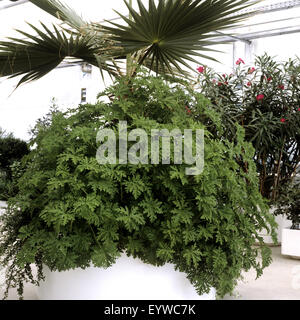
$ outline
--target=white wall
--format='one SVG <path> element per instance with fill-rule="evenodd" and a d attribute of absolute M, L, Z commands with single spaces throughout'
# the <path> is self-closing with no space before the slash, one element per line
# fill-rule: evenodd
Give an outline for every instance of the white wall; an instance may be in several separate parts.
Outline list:
<path fill-rule="evenodd" d="M 79 104 L 81 100 L 81 88 L 87 88 L 87 102 L 95 102 L 97 94 L 104 88 L 104 85 L 99 70 L 93 67 L 92 74 L 84 77 L 80 65 L 75 67 L 61 68 L 53 71 L 41 79 L 32 83 L 23 85 L 14 91 L 14 89 L 20 78 L 6 79 L 0 77 L 0 127 L 8 132 L 13 132 L 15 136 L 24 139 L 29 139 L 29 129 L 34 126 L 37 119 L 42 117 L 48 112 L 52 98 L 56 99 L 58 105 L 64 110 L 69 107 L 73 107 Z M 40 20 L 48 26 L 53 22 L 57 22 L 57 20 L 30 3 L 26 3 L 0 11 L 0 40 L 8 36 L 19 36 L 14 29 L 20 29 L 24 31 L 32 33 L 32 29 L 23 21 L 25 20 L 34 25 L 38 25 Z M 86 0 L 84 2 L 76 0 L 65 0 L 64 2 L 68 4 L 87 19 L 93 21 L 115 18 L 118 15 L 110 9 L 114 7 L 124 12 L 124 4 L 119 0 L 102 1 Z M 5 4 L 12 3 L 8 1 L 0 1 L 0 7 Z M 106 85 L 110 83 L 108 76 L 105 81 Z"/>
<path fill-rule="evenodd" d="M 8 80 L 0 78 L 0 127 L 15 134 L 18 138 L 29 139 L 28 129 L 34 125 L 36 120 L 46 114 L 51 103 L 51 99 L 55 97 L 59 106 L 63 108 L 73 107 L 80 103 L 81 88 L 87 88 L 87 94 L 88 102 L 94 102 L 97 94 L 104 88 L 99 71 L 95 67 L 90 78 L 83 78 L 80 66 L 61 69 L 56 69 L 40 80 L 22 86 L 12 93 L 12 92 L 19 79 L 12 79 Z M 214 53 L 214 57 L 222 63 L 213 63 L 208 61 L 200 60 L 198 65 L 207 64 L 221 72 L 231 72 L 236 58 L 243 58 L 250 66 L 253 62 L 255 54 L 262 54 L 266 51 L 271 55 L 276 55 L 280 61 L 300 54 L 300 33 L 295 34 L 259 39 L 252 41 L 251 52 L 247 51 L 245 43 L 241 42 L 213 46 L 213 49 L 223 51 L 223 53 Z M 18 28 L 27 31 L 31 29 L 25 24 L 25 20 L 35 25 L 42 21 L 48 25 L 57 20 L 30 3 L 26 3 L 21 5 L 0 11 L 0 39 L 4 39 L 4 37 L 16 35 L 14 28 Z M 243 27 L 233 31 L 238 34 L 267 30 L 288 26 L 300 26 L 300 8 L 296 8 L 268 14 L 261 14 L 253 17 L 245 23 Z M 82 13 L 83 17 L 90 21 L 100 21 L 117 17 L 117 15 L 112 8 L 124 13 L 128 12 L 122 0 L 99 1 L 101 0 L 62 0 L 78 12 Z M 265 4 L 273 4 L 285 0 L 264 0 L 258 6 Z M 5 0 L 0 2 L 0 7 L 11 2 Z M 287 21 L 282 20 L 287 17 L 294 18 Z M 105 84 L 110 83 L 109 78 Z"/>

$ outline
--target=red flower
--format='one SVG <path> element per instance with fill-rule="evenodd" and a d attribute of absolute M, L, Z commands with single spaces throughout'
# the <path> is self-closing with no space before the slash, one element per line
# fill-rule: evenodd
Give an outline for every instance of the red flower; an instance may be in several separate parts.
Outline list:
<path fill-rule="evenodd" d="M 269 83 L 272 79 L 272 77 L 268 77 L 267 80 Z"/>
<path fill-rule="evenodd" d="M 257 70 L 253 67 L 249 69 L 248 73 L 251 74 Z"/>
<path fill-rule="evenodd" d="M 185 106 L 185 107 L 187 111 L 187 113 L 189 113 L 190 115 L 191 111 L 190 108 L 187 106 Z"/>
<path fill-rule="evenodd" d="M 222 82 L 218 82 L 218 86 L 222 86 Z"/>
<path fill-rule="evenodd" d="M 282 84 L 278 85 L 278 88 L 282 90 L 286 89 L 284 88 L 286 87 Z"/>
<path fill-rule="evenodd" d="M 248 86 L 250 87 L 252 84 L 251 82 L 248 82 L 247 85 Z"/>
<path fill-rule="evenodd" d="M 257 101 L 261 101 L 266 97 L 262 94 L 259 94 L 256 98 Z"/>
<path fill-rule="evenodd" d="M 300 111 L 300 108 L 298 108 L 298 111 Z"/>
<path fill-rule="evenodd" d="M 225 81 L 225 85 L 228 85 L 229 84 L 228 81 Z"/>
<path fill-rule="evenodd" d="M 226 74 L 221 75 L 225 78 L 226 78 Z"/>
<path fill-rule="evenodd" d="M 245 64 L 244 60 L 240 58 L 236 61 L 236 65 L 240 65 L 241 63 Z"/>
<path fill-rule="evenodd" d="M 287 122 L 286 121 L 286 119 L 285 118 L 281 118 L 280 122 L 283 123 Z"/>
<path fill-rule="evenodd" d="M 199 66 L 197 69 L 198 72 L 200 73 L 204 73 L 205 69 L 205 67 L 203 66 Z"/>

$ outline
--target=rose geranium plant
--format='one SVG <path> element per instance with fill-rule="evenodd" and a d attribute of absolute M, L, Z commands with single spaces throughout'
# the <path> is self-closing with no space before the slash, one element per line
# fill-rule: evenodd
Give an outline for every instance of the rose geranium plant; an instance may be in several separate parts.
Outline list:
<path fill-rule="evenodd" d="M 253 143 L 256 151 L 255 158 L 260 180 L 260 190 L 262 195 L 272 200 L 278 199 L 280 186 L 291 181 L 296 174 L 300 159 L 300 63 L 299 59 L 279 63 L 265 53 L 264 55 L 256 58 L 254 66 L 246 66 L 244 59 L 237 59 L 234 73 L 229 75 L 216 73 L 211 69 L 205 67 L 205 72 L 199 73 L 198 84 L 202 93 L 211 100 L 215 108 L 219 113 L 226 128 L 225 137 L 234 140 L 236 135 L 235 122 L 237 122 L 245 128 L 246 139 Z"/>
<path fill-rule="evenodd" d="M 64 271 L 76 268 L 85 268 L 91 265 L 106 268 L 114 264 L 122 252 L 146 263 L 158 266 L 170 263 L 184 273 L 200 295 L 214 287 L 220 297 L 232 292 L 243 272 L 253 267 L 259 277 L 271 261 L 271 252 L 259 235 L 262 229 L 269 228 L 276 239 L 274 218 L 259 191 L 255 164 L 252 159 L 254 154 L 253 146 L 244 140 L 244 130 L 237 125 L 237 138 L 235 144 L 223 138 L 224 127 L 219 116 L 206 98 L 189 87 L 166 82 L 164 78 L 138 73 L 135 78 L 121 78 L 101 94 L 96 105 L 83 105 L 65 112 L 54 110 L 45 119 L 38 122 L 32 132 L 32 152 L 22 161 L 25 169 L 18 182 L 19 192 L 15 197 L 9 199 L 7 212 L 0 219 L 0 267 L 6 270 L 6 298 L 10 287 L 16 287 L 21 297 L 24 283 L 29 282 L 37 285 L 43 278 L 43 266 L 48 266 L 53 271 Z M 118 135 L 118 122 L 126 120 L 130 129 L 144 129 L 151 140 L 151 129 L 186 130 L 204 129 L 205 135 L 204 172 L 195 176 L 186 176 L 187 163 L 166 165 L 160 164 L 99 164 L 96 159 L 97 150 L 100 146 L 97 142 L 97 132 L 104 124 Z M 37 267 L 37 280 L 32 276 L 31 265 Z M 173 144 L 171 155 L 173 160 L 175 144 Z M 164 156 L 160 149 L 159 160 Z"/>

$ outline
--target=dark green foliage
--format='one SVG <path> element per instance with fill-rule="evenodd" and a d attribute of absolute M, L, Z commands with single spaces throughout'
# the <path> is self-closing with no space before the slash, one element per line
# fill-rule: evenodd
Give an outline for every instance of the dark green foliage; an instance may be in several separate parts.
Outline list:
<path fill-rule="evenodd" d="M 247 0 L 229 0 L 225 1 L 221 0 L 210 1 L 196 0 L 173 0 L 157 1 L 149 0 L 145 7 L 143 1 L 137 0 L 139 9 L 135 10 L 129 5 L 128 1 L 124 0 L 125 3 L 131 15 L 130 19 L 116 11 L 124 23 L 109 22 L 114 26 L 103 26 L 102 28 L 106 31 L 113 41 L 116 41 L 116 46 L 122 48 L 124 53 L 136 54 L 139 51 L 140 58 L 136 61 L 142 65 L 147 58 L 150 64 L 145 63 L 152 70 L 158 73 L 162 68 L 165 75 L 166 71 L 173 73 L 172 69 L 175 68 L 178 72 L 183 72 L 181 64 L 191 69 L 189 62 L 198 62 L 194 57 L 216 60 L 206 52 L 214 51 L 208 46 L 213 44 L 212 39 L 216 36 L 213 31 L 220 30 L 229 29 L 247 17 L 247 14 L 238 12 L 254 4 Z"/>
<path fill-rule="evenodd" d="M 172 263 L 180 270 L 184 272 L 200 294 L 215 286 L 220 297 L 233 291 L 242 271 L 255 267 L 258 277 L 271 261 L 270 249 L 266 247 L 258 233 L 262 228 L 271 228 L 275 239 L 274 219 L 268 212 L 268 207 L 259 192 L 256 168 L 253 160 L 254 150 L 250 143 L 245 143 L 243 129 L 237 126 L 237 138 L 234 143 L 222 138 L 223 128 L 220 118 L 203 96 L 179 85 L 169 84 L 161 78 L 149 77 L 142 74 L 133 79 L 121 79 L 100 95 L 100 99 L 109 96 L 111 102 L 100 102 L 95 105 L 84 105 L 64 113 L 54 110 L 45 121 L 40 121 L 35 128 L 31 143 L 37 147 L 28 156 L 26 171 L 19 181 L 20 193 L 14 198 L 10 199 L 7 214 L 2 217 L 0 249 L 2 266 L 11 265 L 7 278 L 9 285 L 17 285 L 28 279 L 27 272 L 30 264 L 36 263 L 40 270 L 38 281 L 42 276 L 42 264 L 49 266 L 51 270 L 66 270 L 77 267 L 86 268 L 92 263 L 96 266 L 106 268 L 113 264 L 122 252 L 157 266 Z M 205 166 L 203 174 L 198 176 L 185 176 L 186 165 L 99 165 L 96 159 L 97 144 L 96 135 L 99 128 L 104 125 L 117 131 L 118 121 L 128 121 L 129 129 L 142 128 L 150 134 L 150 129 L 205 129 Z M 253 246 L 258 241 L 260 246 Z"/>
<path fill-rule="evenodd" d="M 273 213 L 276 215 L 284 215 L 288 218 L 287 219 L 292 221 L 292 229 L 296 229 L 300 230 L 300 183 L 298 180 L 298 182 L 284 186 L 280 193 L 281 195 L 279 199 L 276 204 L 278 209 Z"/>
<path fill-rule="evenodd" d="M 252 142 L 255 148 L 255 158 L 260 180 L 260 191 L 264 197 L 274 200 L 278 198 L 278 191 L 279 187 L 289 182 L 295 173 L 300 161 L 300 83 L 299 79 L 300 71 L 300 59 L 279 63 L 266 54 L 257 58 L 253 67 L 246 67 L 240 60 L 234 73 L 230 75 L 219 74 L 207 69 L 200 78 L 201 92 L 209 98 L 221 116 L 224 124 L 227 128 L 226 135 L 229 139 L 235 136 L 235 127 L 233 123 L 237 122 L 245 128 L 246 140 Z"/>
<path fill-rule="evenodd" d="M 20 161 L 23 157 L 29 153 L 29 148 L 26 142 L 16 138 L 11 134 L 6 135 L 4 132 L 0 131 L 0 200 L 5 200 L 9 197 L 14 195 L 17 191 L 17 187 L 13 181 L 19 177 L 21 170 L 21 165 Z"/>

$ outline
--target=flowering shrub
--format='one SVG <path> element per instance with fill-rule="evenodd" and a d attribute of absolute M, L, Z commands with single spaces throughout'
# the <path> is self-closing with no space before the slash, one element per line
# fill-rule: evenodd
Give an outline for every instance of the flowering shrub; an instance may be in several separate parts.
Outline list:
<path fill-rule="evenodd" d="M 273 200 L 278 198 L 278 188 L 292 179 L 295 174 L 300 161 L 300 60 L 290 60 L 284 63 L 279 63 L 266 54 L 256 58 L 254 66 L 246 67 L 242 58 L 236 62 L 237 66 L 232 75 L 219 74 L 207 68 L 205 72 L 199 76 L 200 91 L 209 98 L 219 113 L 226 128 L 225 137 L 231 139 L 235 139 L 235 127 L 233 123 L 237 122 L 245 128 L 246 139 L 252 142 L 255 148 L 255 158 L 260 180 L 260 190 L 263 196 Z"/>

